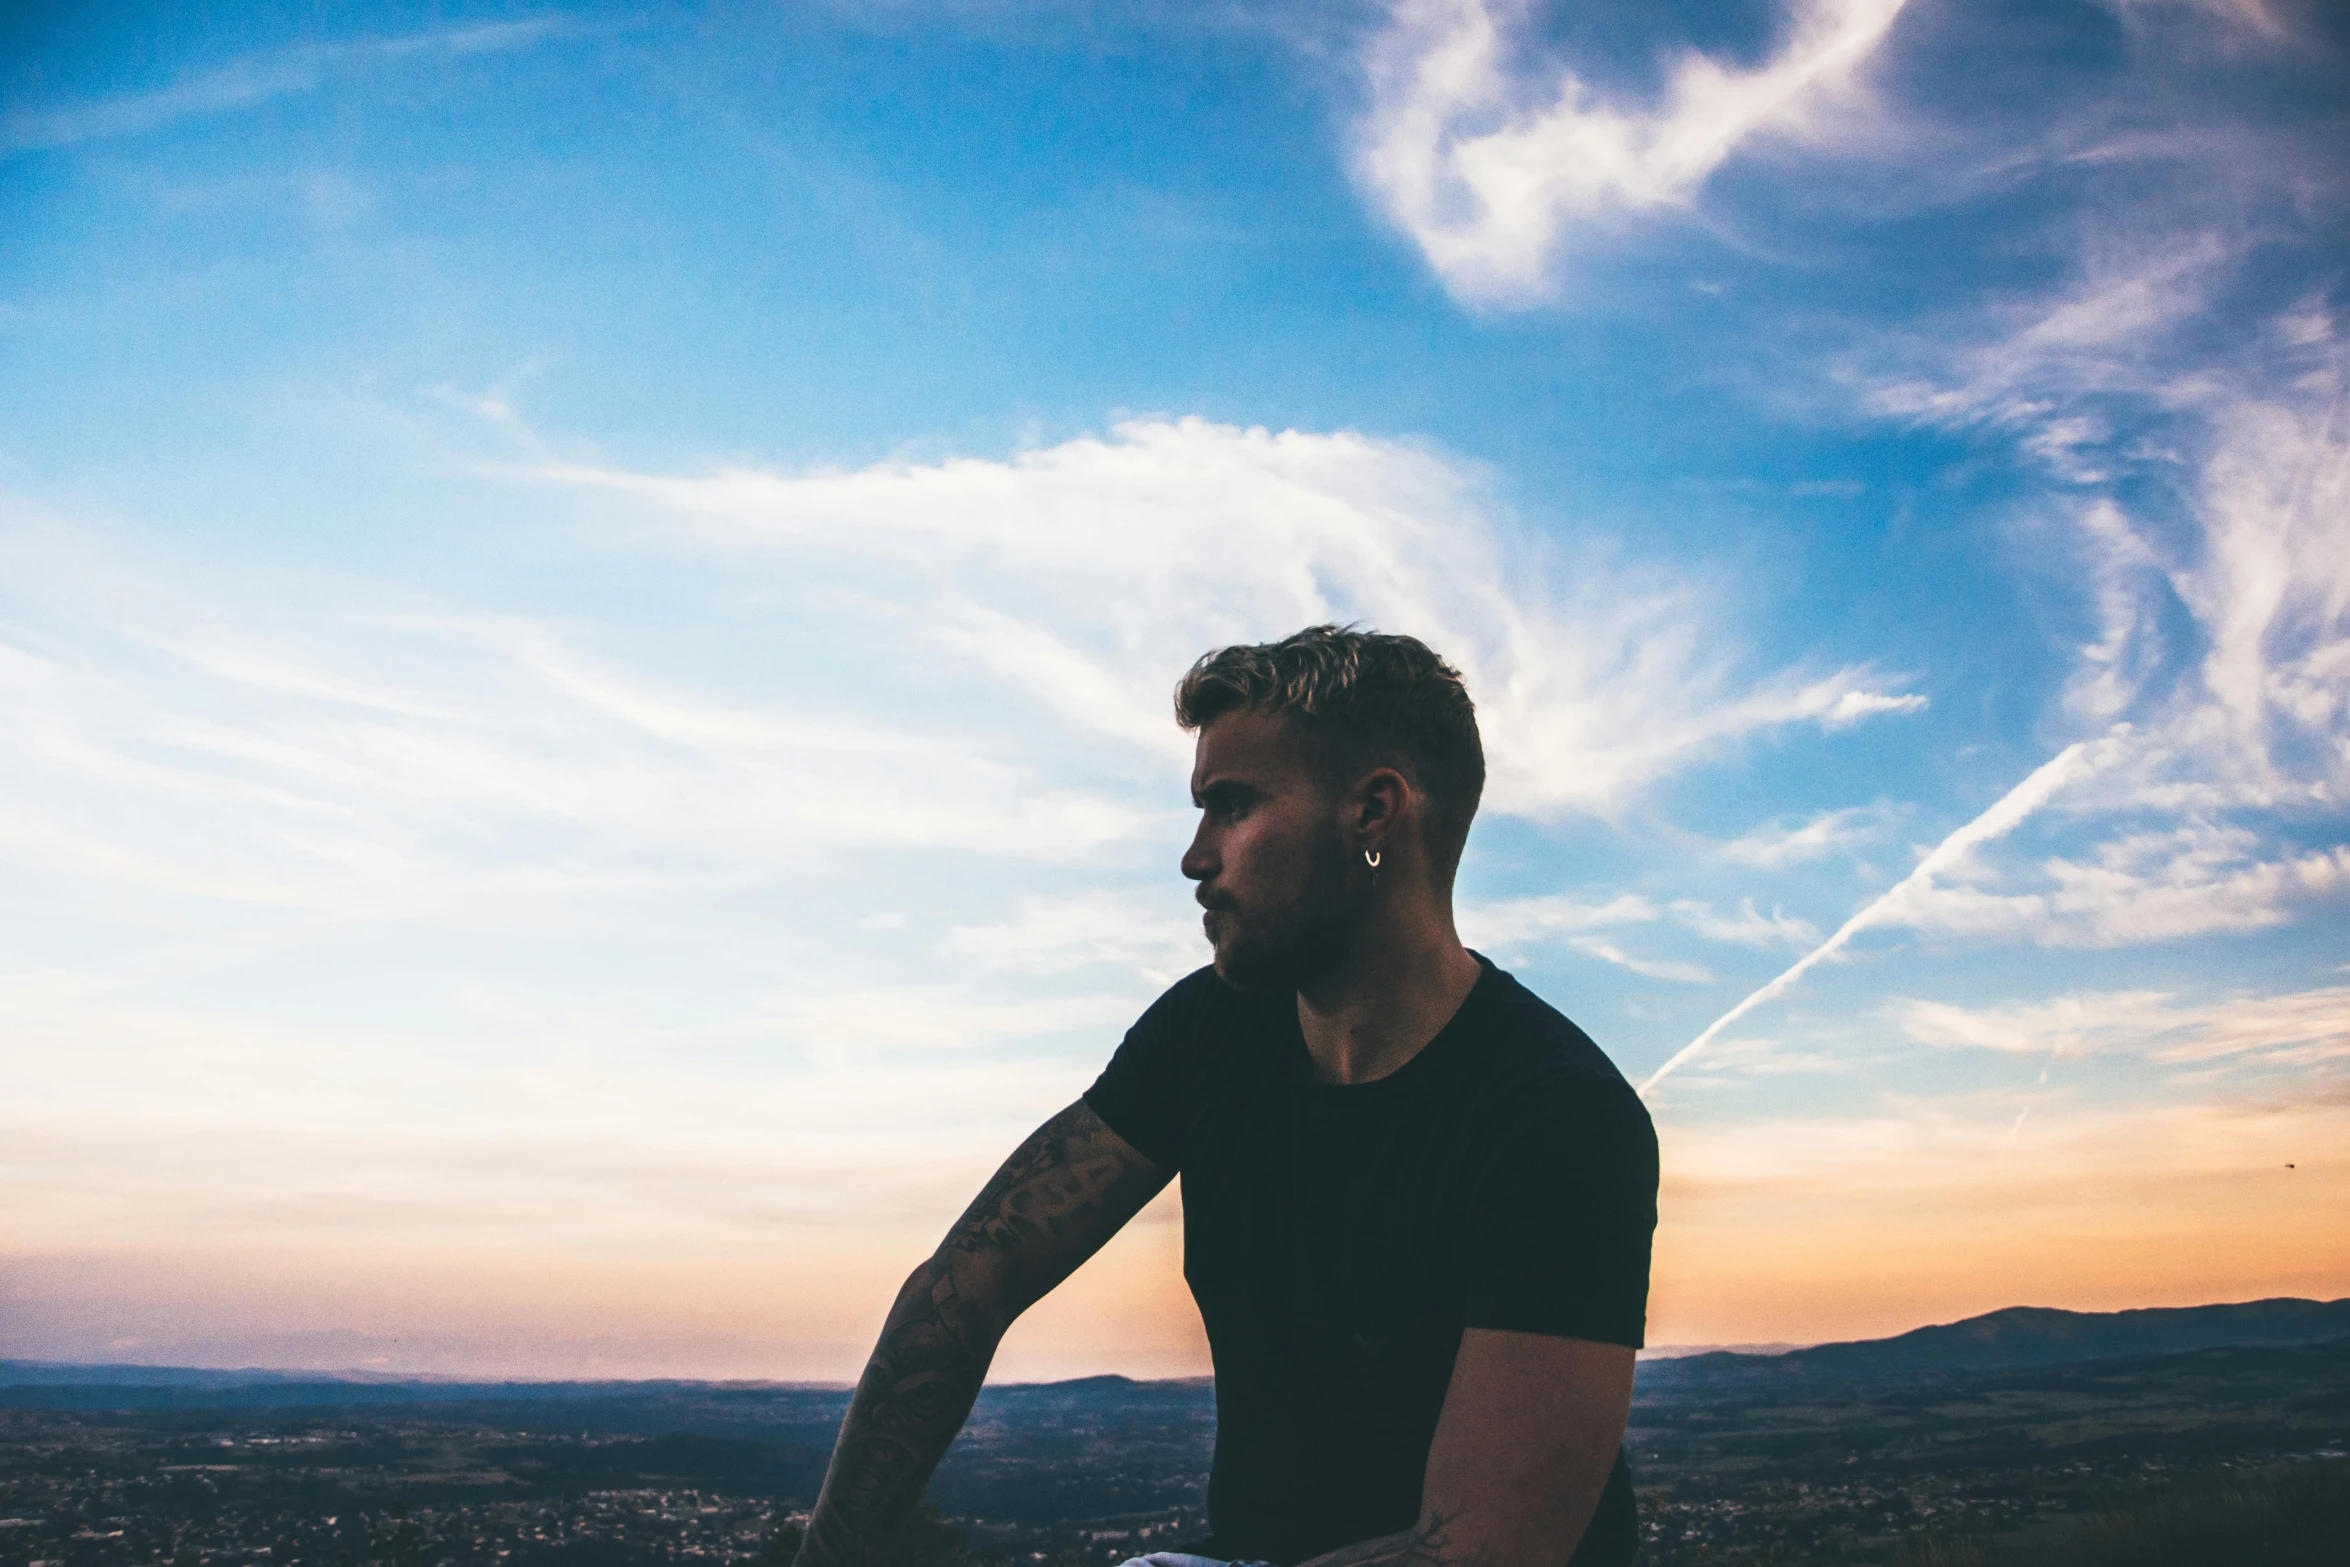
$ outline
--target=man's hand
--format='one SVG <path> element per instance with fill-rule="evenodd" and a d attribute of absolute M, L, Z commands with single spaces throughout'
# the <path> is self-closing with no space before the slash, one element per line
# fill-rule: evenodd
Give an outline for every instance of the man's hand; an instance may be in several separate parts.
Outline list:
<path fill-rule="evenodd" d="M 1412 1530 L 1348 1546 L 1313 1559 L 1306 1567 L 1564 1567 L 1593 1518 L 1621 1443 L 1629 1411 L 1636 1351 L 1628 1347 L 1531 1333 L 1469 1329 L 1464 1334 L 1428 1459 L 1419 1524 Z"/>
<path fill-rule="evenodd" d="M 1012 1155 L 900 1291 L 850 1405 L 796 1567 L 880 1567 L 939 1459 L 967 1418 L 997 1343 L 1014 1318 L 1069 1275 L 1170 1180 L 1080 1101 L 1047 1122 Z"/>

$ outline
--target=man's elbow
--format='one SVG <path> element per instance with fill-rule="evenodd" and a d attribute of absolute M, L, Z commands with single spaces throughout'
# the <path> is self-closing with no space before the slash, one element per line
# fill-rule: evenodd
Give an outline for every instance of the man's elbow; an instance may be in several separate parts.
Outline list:
<path fill-rule="evenodd" d="M 943 1246 L 922 1262 L 908 1276 L 899 1294 L 900 1307 L 934 1317 L 963 1341 L 990 1351 L 1027 1303 L 1019 1298 L 1014 1278 L 998 1260 L 949 1246 Z"/>

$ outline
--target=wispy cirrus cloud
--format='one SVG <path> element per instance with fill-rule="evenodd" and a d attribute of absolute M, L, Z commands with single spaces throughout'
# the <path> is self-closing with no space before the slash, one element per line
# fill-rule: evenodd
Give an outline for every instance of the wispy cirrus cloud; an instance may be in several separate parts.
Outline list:
<path fill-rule="evenodd" d="M 486 896 L 691 881 L 753 881 L 863 845 L 1081 859 L 1156 832 L 1181 804 L 1163 786 L 1189 747 L 1167 712 L 1171 680 L 1203 647 L 1338 618 L 1412 627 L 1463 665 L 1489 719 L 1492 810 L 1543 819 L 1614 810 L 1656 781 L 1724 757 L 1754 736 L 1912 712 L 1924 699 L 1861 668 L 1738 675 L 1695 586 L 1579 570 L 1574 593 L 1554 591 L 1475 470 L 1424 447 L 1348 434 L 1275 433 L 1188 421 L 1145 421 L 1012 457 L 797 473 L 739 470 L 680 476 L 540 464 L 517 477 L 621 507 L 640 545 L 722 553 L 734 572 L 766 570 L 811 658 L 853 649 L 872 679 L 855 710 L 807 702 L 797 688 L 719 698 L 578 645 L 565 629 L 512 615 L 355 595 L 327 580 L 290 594 L 146 573 L 63 519 L 17 507 L 3 542 L 12 599 L 0 628 L 0 700 L 7 712 L 0 837 L 21 860 L 161 891 L 360 918 L 408 916 Z M 1557 925 L 1562 912 L 1527 908 L 1509 919 Z"/>
<path fill-rule="evenodd" d="M 547 17 L 452 27 L 392 37 L 303 44 L 234 61 L 185 76 L 164 86 L 77 102 L 14 106 L 0 117 L 0 148 L 16 151 L 70 146 L 90 141 L 147 134 L 182 120 L 248 109 L 278 98 L 317 90 L 338 76 L 379 66 L 513 52 L 532 47 L 569 29 L 568 18 Z"/>
<path fill-rule="evenodd" d="M 1716 976 L 1701 965 L 1686 961 L 1645 958 L 1628 953 L 1616 942 L 1597 936 L 1585 935 L 1568 938 L 1568 945 L 1574 949 L 1645 978 L 1679 984 L 1705 984 L 1713 982 Z"/>
<path fill-rule="evenodd" d="M 2053 297 L 1992 302 L 1972 323 L 1937 322 L 1942 341 L 1917 340 L 1921 373 L 1891 376 L 1859 386 L 1861 408 L 1877 415 L 1945 427 L 1987 427 L 2004 431 L 2060 478 L 2087 486 L 2111 480 L 2126 456 L 2116 439 L 2128 403 L 2194 389 L 2179 383 L 2179 337 L 2242 255 L 2241 248 L 2219 232 L 2102 235 L 2085 249 L 2080 274 Z M 1899 328 L 1884 334 L 1879 353 L 1909 336 Z"/>
<path fill-rule="evenodd" d="M 2064 577 L 2087 626 L 2042 725 L 2055 757 L 1923 856 L 1917 871 L 1704 1031 L 1657 1076 L 1710 1047 L 1725 1026 L 1779 995 L 1863 930 L 1927 932 L 1944 939 L 2071 948 L 2128 946 L 2281 926 L 2337 908 L 2350 888 L 2350 560 L 2339 542 L 2350 507 L 2350 351 L 2331 283 L 2346 195 L 2310 125 L 2213 123 L 2176 135 L 2215 21 L 2259 35 L 2267 14 L 2218 17 L 2219 8 L 2140 7 L 2134 91 L 2098 97 L 2074 126 L 1989 122 L 1978 135 L 2009 142 L 2008 178 L 2062 177 L 2067 198 L 2099 192 L 2094 213 L 2064 206 L 2038 242 L 2072 259 L 2057 282 L 1859 326 L 1844 376 L 1861 415 L 1962 433 L 2006 446 L 2039 489 L 2035 537 L 2063 539 Z M 2150 182 L 2130 172 L 2143 159 L 2170 176 Z M 2132 140 L 2158 123 L 2175 134 Z"/>
<path fill-rule="evenodd" d="M 2251 830 L 2191 822 L 2171 830 L 2128 833 L 2098 844 L 2083 858 L 2058 856 L 2025 865 L 2002 866 L 1971 856 L 1910 910 L 1906 919 L 1919 930 L 1979 938 L 2020 938 L 2047 947 L 2114 947 L 2277 926 L 2350 893 L 2350 844 L 2297 853 L 2277 851 Z M 2023 883 L 2034 890 L 2003 890 Z"/>
<path fill-rule="evenodd" d="M 1759 136 L 1814 133 L 1825 101 L 1846 93 L 1901 11 L 1905 0 L 1800 0 L 1789 8 L 1779 49 L 1763 64 L 1744 69 L 1691 50 L 1678 59 L 1658 103 L 1604 103 L 1571 68 L 1545 72 L 1517 60 L 1522 7 L 1500 0 L 1401 0 L 1368 55 L 1371 106 L 1355 130 L 1354 163 L 1375 200 L 1409 234 L 1449 289 L 1461 299 L 1491 306 L 1523 303 L 1548 291 L 1555 257 L 1575 238 L 1578 225 L 1599 227 L 1619 214 L 1682 206 L 1742 145 Z"/>
<path fill-rule="evenodd" d="M 2279 923 L 2350 886 L 2343 813 L 2350 810 L 2350 553 L 2340 549 L 2342 518 L 2350 513 L 2350 424 L 2343 413 L 2350 358 L 2336 313 L 2305 302 L 2269 319 L 2250 339 L 2217 357 L 2176 350 L 2052 371 L 2032 354 L 2034 391 L 2005 412 L 2027 453 L 2094 492 L 2069 508 L 2076 557 L 2086 563 L 2093 636 L 2078 647 L 2056 722 L 2105 728 L 2100 764 L 2052 801 L 2078 834 L 2104 828 L 2088 845 L 2023 863 L 1977 857 L 1918 910 L 1921 923 L 2068 945 L 2116 944 Z M 2156 340 L 2204 302 L 2212 282 L 2097 335 Z M 2076 305 L 2061 301 L 2044 320 L 2072 315 Z"/>
<path fill-rule="evenodd" d="M 538 464 L 526 478 L 631 500 L 683 542 L 789 571 L 795 582 L 853 584 L 886 570 L 902 603 L 889 617 L 907 647 L 989 676 L 1084 734 L 1086 745 L 1130 748 L 1158 763 L 1189 746 L 1166 718 L 1171 677 L 1207 647 L 1333 619 L 1412 628 L 1461 667 L 1486 717 L 1489 809 L 1541 819 L 1615 809 L 1644 787 L 1765 733 L 1806 726 L 1826 731 L 1922 709 L 1927 699 L 1864 667 L 1735 677 L 1715 625 L 1701 629 L 1688 612 L 1698 589 L 1629 567 L 1614 576 L 1583 566 L 1571 591 L 1542 570 L 1539 550 L 1492 497 L 1475 469 L 1422 446 L 1352 434 L 1236 428 L 1195 419 L 1138 421 L 1003 460 L 973 458 L 802 473 L 733 469 L 698 475 L 652 474 L 574 464 Z"/>
<path fill-rule="evenodd" d="M 2170 17 L 2184 14 L 2212 25 L 2226 45 L 2236 45 L 2246 41 L 2273 46 L 2287 43 L 2294 38 L 2294 29 L 2270 0 L 2102 0 L 2129 24 L 2143 29 L 2158 26 Z"/>
<path fill-rule="evenodd" d="M 1645 978 L 1677 984 L 1708 984 L 1716 977 L 1699 963 L 1634 954 L 1616 939 L 1599 932 L 1661 922 L 1666 914 L 1640 895 L 1624 894 L 1602 902 L 1587 902 L 1559 894 L 1468 903 L 1460 908 L 1457 921 L 1465 942 L 1474 947 L 1507 957 L 1549 945 L 1561 946 Z M 1724 917 L 1702 902 L 1679 899 L 1669 909 L 1673 924 L 1709 941 L 1743 944 L 1771 944 L 1818 934 L 1803 922 L 1777 913 L 1762 916 L 1748 899 L 1736 915 Z"/>
<path fill-rule="evenodd" d="M 2095 740 L 2076 740 L 1922 859 L 1916 870 L 1714 1023 L 1647 1078 L 1646 1089 L 1706 1050 L 1728 1025 L 1780 994 L 1866 929 L 1899 926 L 2070 947 L 2109 947 L 2276 925 L 2350 893 L 2350 843 L 2345 843 L 2343 780 L 2350 766 L 2350 566 L 2323 541 L 2338 535 L 2350 466 L 2350 434 L 2341 421 L 2341 368 L 2326 363 L 2270 396 L 2223 399 L 2211 418 L 2217 438 L 2188 506 L 2194 554 L 2163 576 L 2203 642 L 2170 679 L 2100 704 L 2147 712 L 2144 721 L 2115 721 Z M 2001 860 L 2020 826 L 2048 810 L 2079 826 L 2114 825 L 2084 853 Z M 2116 661 L 2100 655 L 2144 633 L 2129 619 L 2114 630 L 2115 603 L 2136 614 L 2154 594 L 2112 594 L 2100 594 L 2108 624 L 2083 661 L 2102 680 Z M 2300 849 L 2277 837 L 2277 824 L 2208 820 L 2221 812 L 2285 814 L 2332 841 Z M 2121 568 L 2149 571 L 2150 552 L 2126 535 Z"/>
<path fill-rule="evenodd" d="M 2111 497 L 2088 503 L 2083 538 L 2102 563 L 2093 577 L 2099 636 L 2082 650 L 2067 704 L 2106 721 L 2101 734 L 2071 743 L 1979 817 L 1936 846 L 1906 880 L 1859 911 L 1828 940 L 1725 1014 L 1647 1080 L 1652 1085 L 1709 1046 L 1730 1023 L 1780 994 L 1863 930 L 1896 926 L 2058 946 L 2116 946 L 2276 925 L 2350 892 L 2350 843 L 2343 842 L 2350 769 L 2350 565 L 2336 543 L 2350 497 L 2350 431 L 2342 416 L 2345 358 L 2333 316 L 2302 307 L 2281 336 L 2295 356 L 2292 375 L 2228 375 L 2226 364 L 2205 369 L 2172 432 L 2196 458 L 2193 481 L 2180 497 L 2178 539 L 2168 556 L 2125 523 Z M 2085 849 L 2024 860 L 2002 855 L 2027 821 L 2047 810 L 2092 837 Z M 2173 611 L 2196 635 L 2183 655 L 2163 660 L 2133 651 L 2160 638 L 2163 613 Z M 2026 449 L 2081 478 L 2069 438 L 2054 458 L 2025 440 Z M 2295 847 L 2284 825 L 2320 835 L 2317 847 Z M 2028 417 L 2066 422 L 2060 399 Z"/>
<path fill-rule="evenodd" d="M 1592 904 L 1559 894 L 1483 901 L 1464 905 L 1459 912 L 1462 934 L 1473 945 L 1504 947 L 1582 935 L 1595 930 L 1658 919 L 1658 911 L 1644 898 L 1628 894 Z"/>
<path fill-rule="evenodd" d="M 1000 919 L 957 926 L 943 939 L 944 950 L 1001 968 L 1047 973 L 1101 966 L 1133 973 L 1163 987 L 1201 965 L 1206 953 L 1197 907 L 1171 882 L 1150 893 L 1099 889 L 1059 895 L 1027 895 L 1016 899 Z"/>
<path fill-rule="evenodd" d="M 1819 941 L 1821 932 L 1810 921 L 1788 914 L 1776 907 L 1766 914 L 1758 910 L 1752 898 L 1746 898 L 1734 914 L 1724 915 L 1701 900 L 1676 900 L 1672 907 L 1673 915 L 1681 924 L 1706 940 L 1752 946 L 1802 946 Z"/>
<path fill-rule="evenodd" d="M 20 618 L 0 622 L 0 704 L 7 712 L 0 840 L 18 863 L 195 898 L 284 907 L 347 920 L 420 916 L 484 898 L 762 878 L 863 845 L 1087 855 L 1147 831 L 1154 816 L 1097 789 L 1059 785 L 985 744 L 906 725 L 720 701 L 611 666 L 567 644 L 554 628 L 505 617 L 342 597 L 333 583 L 312 583 L 307 603 L 256 604 L 234 583 L 215 583 L 216 596 L 139 576 L 65 531 L 21 515 L 6 548 Z"/>
<path fill-rule="evenodd" d="M 2163 991 L 2092 991 L 1987 1008 L 1918 1000 L 1897 1010 L 1905 1036 L 1927 1045 L 1991 1050 L 2015 1055 L 2060 1057 L 2100 1053 L 2131 1053 L 2165 1064 L 2226 1060 L 2271 1066 L 2310 1066 L 2350 1059 L 2350 988 L 2336 986 L 2261 996 L 2233 996 L 2197 1002 Z"/>
<path fill-rule="evenodd" d="M 1794 823 L 1781 820 L 1765 823 L 1722 845 L 1719 854 L 1734 863 L 1767 870 L 1828 856 L 1881 837 L 1894 814 L 1884 806 L 1848 807 L 1821 812 Z"/>
<path fill-rule="evenodd" d="M 1684 1073 L 1680 1080 L 1683 1088 L 1751 1091 L 1756 1081 L 1797 1077 L 1850 1078 L 1864 1063 L 1849 1049 L 1792 1046 L 1778 1038 L 1757 1035 L 1724 1039 L 1709 1049 L 1702 1063 Z"/>

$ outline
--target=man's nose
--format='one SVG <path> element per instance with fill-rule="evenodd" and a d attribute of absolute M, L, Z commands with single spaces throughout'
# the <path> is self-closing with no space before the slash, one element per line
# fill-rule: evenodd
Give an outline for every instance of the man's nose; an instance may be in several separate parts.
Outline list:
<path fill-rule="evenodd" d="M 1219 868 L 1217 859 L 1207 846 L 1202 832 L 1195 837 L 1181 858 L 1180 873 L 1192 881 L 1203 882 L 1211 878 Z"/>

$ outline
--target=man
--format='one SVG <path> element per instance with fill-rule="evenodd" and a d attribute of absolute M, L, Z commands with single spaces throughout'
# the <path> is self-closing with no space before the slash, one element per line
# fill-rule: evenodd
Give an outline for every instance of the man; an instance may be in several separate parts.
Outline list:
<path fill-rule="evenodd" d="M 1614 1567 L 1637 1554 L 1633 1500 L 1620 1449 L 1644 1318 L 1657 1174 L 1654 1134 L 1638 1098 L 1583 1032 L 1458 940 L 1450 891 L 1485 774 L 1474 709 L 1457 673 L 1416 639 L 1321 626 L 1269 645 L 1225 648 L 1203 657 L 1177 687 L 1177 720 L 1198 735 L 1191 791 L 1202 818 L 1180 868 L 1196 884 L 1215 963 L 1169 989 L 1137 1022 L 1095 1085 L 1016 1151 L 901 1290 L 854 1397 L 810 1525 L 800 1567 L 879 1563 L 968 1412 L 1001 1334 L 1181 1172 L 1187 1278 L 1205 1322 L 1216 1369 L 1218 1440 L 1209 1494 L 1214 1556 L 1284 1563 Z"/>

